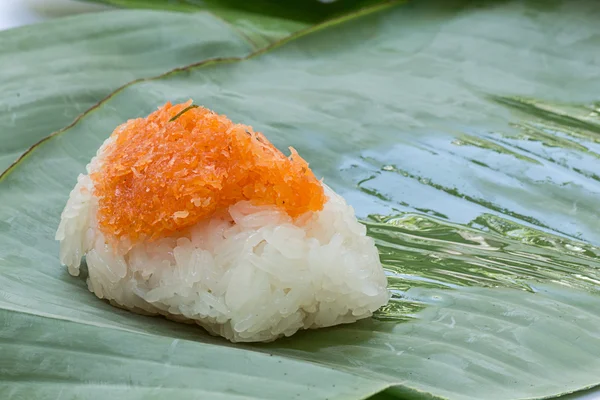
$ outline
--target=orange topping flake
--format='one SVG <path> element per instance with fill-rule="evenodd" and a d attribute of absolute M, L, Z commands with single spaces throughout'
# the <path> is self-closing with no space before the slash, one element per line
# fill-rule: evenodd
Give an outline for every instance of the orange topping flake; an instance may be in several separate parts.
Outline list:
<path fill-rule="evenodd" d="M 133 241 L 144 238 L 154 239 L 166 236 L 189 227 L 242 200 L 248 200 L 257 205 L 276 205 L 294 218 L 306 212 L 322 210 L 325 199 L 324 189 L 305 162 L 292 147 L 290 157 L 286 157 L 260 133 L 245 125 L 232 123 L 228 118 L 201 107 L 186 109 L 191 105 L 191 101 L 174 105 L 167 103 L 147 117 L 131 120 L 116 128 L 112 135 L 113 141 L 106 146 L 99 169 L 91 174 L 94 185 L 94 193 L 100 202 L 97 216 L 100 229 L 106 234 L 118 238 L 125 237 Z"/>

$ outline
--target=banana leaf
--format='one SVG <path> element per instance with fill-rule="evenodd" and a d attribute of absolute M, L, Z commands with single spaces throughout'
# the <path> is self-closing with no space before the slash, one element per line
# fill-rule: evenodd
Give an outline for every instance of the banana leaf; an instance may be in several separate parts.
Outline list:
<path fill-rule="evenodd" d="M 534 0 L 493 2 L 421 1 L 328 24 L 250 58 L 193 66 L 127 85 L 84 114 L 77 122 L 40 143 L 0 178 L 0 349 L 0 394 L 28 398 L 84 397 L 157 398 L 269 398 L 360 399 L 388 388 L 385 398 L 542 399 L 570 393 L 600 385 L 600 239 L 597 206 L 600 163 L 600 61 L 595 54 L 600 42 L 600 4 L 590 1 L 540 3 Z M 120 311 L 89 294 L 84 280 L 71 277 L 59 264 L 53 234 L 75 178 L 113 128 L 128 118 L 146 115 L 164 102 L 190 99 L 262 131 L 281 149 L 293 145 L 311 164 L 314 172 L 350 201 L 377 242 L 394 299 L 373 318 L 351 325 L 301 333 L 270 344 L 233 346 L 192 327 Z"/>

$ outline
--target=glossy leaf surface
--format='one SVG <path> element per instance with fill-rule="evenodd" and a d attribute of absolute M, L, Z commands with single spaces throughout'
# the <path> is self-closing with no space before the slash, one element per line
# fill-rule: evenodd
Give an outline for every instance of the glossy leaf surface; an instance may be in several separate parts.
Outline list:
<path fill-rule="evenodd" d="M 293 398 L 292 381 L 316 386 L 315 398 L 361 398 L 394 384 L 391 394 L 459 399 L 545 398 L 598 385 L 600 365 L 600 266 L 598 197 L 600 161 L 598 106 L 600 87 L 600 62 L 594 51 L 600 42 L 599 7 L 595 2 L 554 2 L 549 6 L 531 2 L 452 3 L 420 2 L 349 20 L 311 33 L 249 60 L 205 65 L 127 86 L 84 116 L 77 124 L 39 145 L 0 180 L 0 285 L 3 291 L 0 307 L 17 322 L 1 326 L 2 345 L 10 349 L 17 371 L 9 380 L 8 390 L 19 390 L 19 380 L 46 382 L 61 379 L 61 370 L 25 356 L 30 336 L 9 331 L 20 324 L 42 339 L 41 352 L 67 345 L 46 332 L 55 324 L 72 341 L 85 331 L 92 339 L 74 347 L 95 357 L 102 342 L 93 335 L 114 338 L 104 350 L 145 365 L 143 353 L 127 353 L 135 333 L 164 354 L 177 339 L 186 351 L 175 346 L 175 367 L 167 358 L 153 359 L 186 386 L 201 390 L 205 373 L 188 377 L 176 368 L 188 365 L 185 356 L 196 354 L 194 368 L 203 368 L 199 360 L 227 359 L 234 366 L 252 359 L 253 369 L 237 370 L 233 392 L 221 391 L 222 398 L 256 397 L 255 387 L 238 384 L 254 373 L 280 390 L 278 398 Z M 280 148 L 294 146 L 310 163 L 315 172 L 353 204 L 378 244 L 395 299 L 372 320 L 331 329 L 307 332 L 267 345 L 231 346 L 196 329 L 116 310 L 89 293 L 83 280 L 70 277 L 57 263 L 57 244 L 52 240 L 61 210 L 79 172 L 116 125 L 129 118 L 145 115 L 167 100 L 180 101 L 190 99 L 262 131 Z M 91 393 L 101 393 L 93 386 L 100 381 L 129 386 L 141 381 L 97 375 L 97 371 L 81 369 L 75 375 Z M 302 366 L 293 378 L 284 378 L 268 364 L 268 354 Z M 167 375 L 152 381 L 157 394 L 168 395 Z M 338 379 L 335 390 L 322 367 Z M 123 389 L 128 398 L 137 398 L 136 391 Z M 358 382 L 349 396 L 347 382 Z"/>

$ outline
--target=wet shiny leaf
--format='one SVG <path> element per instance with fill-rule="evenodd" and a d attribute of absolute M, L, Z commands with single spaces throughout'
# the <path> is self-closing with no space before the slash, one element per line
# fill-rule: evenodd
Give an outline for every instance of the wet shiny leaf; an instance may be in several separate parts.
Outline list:
<path fill-rule="evenodd" d="M 269 353 L 303 365 L 320 393 L 311 398 L 348 395 L 325 390 L 326 378 L 318 368 L 334 368 L 340 380 L 367 379 L 372 385 L 352 396 L 356 399 L 394 384 L 388 395 L 476 399 L 546 398 L 598 385 L 600 365 L 600 239 L 597 201 L 599 192 L 600 148 L 598 144 L 600 71 L 596 49 L 600 41 L 600 5 L 592 1 L 516 2 L 419 2 L 345 21 L 305 35 L 252 59 L 195 67 L 128 86 L 84 116 L 77 124 L 39 145 L 0 180 L 0 285 L 3 291 L 0 307 L 37 335 L 59 319 L 64 337 L 75 338 L 80 332 L 106 332 L 108 338 L 132 340 L 128 332 L 139 333 L 164 353 L 174 339 L 187 343 L 185 350 L 202 358 L 206 350 L 235 364 L 253 356 L 254 369 L 240 372 L 243 382 L 250 373 L 260 373 L 261 379 L 282 378 L 259 357 Z M 314 171 L 352 203 L 378 244 L 394 300 L 372 319 L 347 326 L 303 333 L 266 345 L 232 347 L 192 329 L 158 319 L 141 317 L 114 309 L 89 293 L 83 281 L 71 277 L 58 265 L 56 244 L 52 239 L 63 206 L 79 172 L 116 125 L 129 118 L 145 115 L 167 100 L 180 101 L 190 99 L 264 132 L 280 149 L 292 145 L 310 162 Z M 19 339 L 4 326 L 0 332 L 15 343 L 11 358 L 19 368 L 10 387 L 19 388 L 17 381 L 46 382 L 31 372 L 36 361 L 20 355 Z M 60 379 L 65 370 L 47 365 L 34 370 L 47 381 Z M 118 345 L 115 351 L 134 362 L 144 358 Z M 236 384 L 234 392 L 255 397 L 251 389 Z M 282 398 L 296 395 L 288 386 L 280 386 Z M 41 349 L 48 353 L 60 345 L 53 343 Z M 100 352 L 82 345 L 80 352 Z M 157 368 L 169 359 L 154 359 Z M 76 378 L 94 376 L 84 370 Z"/>

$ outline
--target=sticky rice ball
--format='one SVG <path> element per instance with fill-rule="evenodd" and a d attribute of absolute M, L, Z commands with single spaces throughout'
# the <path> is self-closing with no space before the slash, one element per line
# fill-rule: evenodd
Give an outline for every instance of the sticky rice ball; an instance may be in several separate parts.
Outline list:
<path fill-rule="evenodd" d="M 176 321 L 197 323 L 211 333 L 235 342 L 264 342 L 291 335 L 301 329 L 328 327 L 369 317 L 389 300 L 386 277 L 373 241 L 346 202 L 313 174 L 305 160 L 292 148 L 289 158 L 280 152 L 262 134 L 188 101 L 174 106 L 169 102 L 145 118 L 133 119 L 116 128 L 78 178 L 62 213 L 56 237 L 60 244 L 60 259 L 71 275 L 79 276 L 82 259 L 86 259 L 89 291 L 116 306 L 144 314 L 165 316 Z"/>

